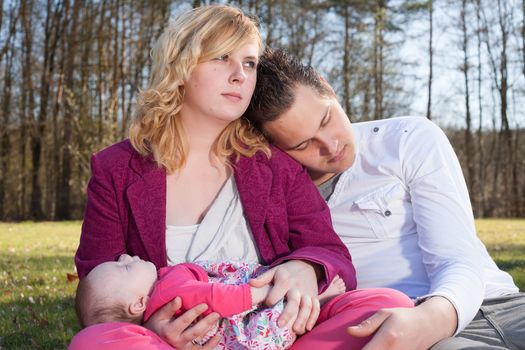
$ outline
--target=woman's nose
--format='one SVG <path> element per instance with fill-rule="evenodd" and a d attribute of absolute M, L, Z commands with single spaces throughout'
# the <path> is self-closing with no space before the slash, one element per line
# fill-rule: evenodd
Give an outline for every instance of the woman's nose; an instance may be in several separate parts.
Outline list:
<path fill-rule="evenodd" d="M 246 79 L 246 74 L 243 67 L 242 63 L 235 63 L 233 66 L 233 71 L 231 72 L 230 79 L 230 83 L 240 83 L 242 84 Z"/>

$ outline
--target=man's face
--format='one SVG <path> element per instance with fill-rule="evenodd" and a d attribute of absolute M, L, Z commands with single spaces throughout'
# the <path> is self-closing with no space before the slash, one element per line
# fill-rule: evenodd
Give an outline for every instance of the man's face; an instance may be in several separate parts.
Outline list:
<path fill-rule="evenodd" d="M 355 142 L 351 124 L 339 103 L 332 97 L 323 97 L 310 87 L 299 85 L 295 91 L 295 101 L 289 110 L 284 113 L 276 120 L 264 124 L 264 130 L 273 143 L 307 168 L 314 182 L 321 183 L 337 173 L 343 172 L 352 165 L 355 157 Z"/>

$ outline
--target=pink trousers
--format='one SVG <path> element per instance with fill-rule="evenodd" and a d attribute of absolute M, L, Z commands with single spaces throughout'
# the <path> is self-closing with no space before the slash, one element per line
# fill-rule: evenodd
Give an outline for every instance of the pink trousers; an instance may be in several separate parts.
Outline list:
<path fill-rule="evenodd" d="M 379 288 L 375 289 L 361 289 L 348 292 L 335 298 L 322 307 L 320 316 L 314 329 L 301 337 L 292 346 L 291 350 L 316 349 L 330 350 L 347 349 L 360 349 L 369 341 L 371 337 L 361 338 L 352 337 L 346 333 L 346 328 L 359 323 L 369 317 L 382 308 L 405 307 L 413 307 L 413 302 L 405 295 L 392 289 Z M 136 350 L 140 349 L 155 350 L 170 350 L 174 349 L 154 333 L 143 327 L 132 324 L 114 322 L 94 325 L 84 329 L 74 336 L 68 348 L 70 350 L 90 350 L 94 349 L 107 350 Z"/>

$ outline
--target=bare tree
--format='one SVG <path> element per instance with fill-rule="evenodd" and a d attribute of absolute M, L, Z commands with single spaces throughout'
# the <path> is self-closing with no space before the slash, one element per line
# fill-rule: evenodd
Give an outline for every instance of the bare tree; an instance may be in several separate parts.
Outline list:
<path fill-rule="evenodd" d="M 461 46 L 463 53 L 463 64 L 461 68 L 464 77 L 465 91 L 464 98 L 465 96 L 465 119 L 466 123 L 465 136 L 465 148 L 467 168 L 467 182 L 469 193 L 473 193 L 474 183 L 474 155 L 472 147 L 472 127 L 471 114 L 470 101 L 469 78 L 469 73 L 470 65 L 468 59 L 468 52 L 469 48 L 468 41 L 468 34 L 466 17 L 467 13 L 467 0 L 462 0 L 462 5 L 460 13 L 460 20 L 462 31 L 462 42 Z"/>
<path fill-rule="evenodd" d="M 428 47 L 429 55 L 429 66 L 428 89 L 428 97 L 426 117 L 430 120 L 431 118 L 432 96 L 432 92 L 433 70 L 433 0 L 428 0 L 429 24 L 429 43 Z"/>
<path fill-rule="evenodd" d="M 478 204 L 473 206 L 478 209 L 478 216 L 485 216 L 485 177 L 486 171 L 484 157 L 483 113 L 482 82 L 482 63 L 481 52 L 482 40 L 481 33 L 483 29 L 481 25 L 481 7 L 480 0 L 476 0 L 476 21 L 477 27 L 476 31 L 477 43 L 477 79 L 478 101 L 478 122 L 479 124 L 477 132 L 477 141 L 478 139 L 477 147 L 479 163 L 478 164 L 478 179 L 477 196 L 479 199 Z"/>
<path fill-rule="evenodd" d="M 383 118 L 383 61 L 384 37 L 383 37 L 386 20 L 386 0 L 375 0 L 374 17 L 374 27 L 373 50 L 373 71 L 374 93 L 374 119 L 379 119 Z"/>

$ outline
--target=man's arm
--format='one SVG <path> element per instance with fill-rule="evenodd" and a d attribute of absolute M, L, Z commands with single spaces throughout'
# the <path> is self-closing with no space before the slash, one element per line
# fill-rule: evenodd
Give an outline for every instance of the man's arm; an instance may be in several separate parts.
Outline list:
<path fill-rule="evenodd" d="M 472 211 L 465 183 L 458 160 L 447 138 L 437 126 L 422 117 L 408 125 L 399 146 L 399 156 L 403 179 L 410 193 L 413 212 L 413 219 L 417 226 L 418 240 L 423 260 L 430 282 L 430 289 L 428 294 L 420 298 L 423 302 L 413 309 L 387 309 L 381 311 L 367 320 L 359 327 L 351 327 L 348 332 L 358 337 L 378 332 L 364 349 L 426 349 L 439 341 L 460 331 L 473 319 L 481 304 L 484 294 L 483 269 L 479 259 L 480 243 L 476 235 Z"/>
<path fill-rule="evenodd" d="M 414 308 L 407 309 L 405 308 L 385 309 L 380 311 L 359 325 L 348 328 L 348 333 L 353 336 L 362 337 L 371 335 L 377 331 L 371 341 L 363 348 L 364 350 L 383 349 L 397 349 L 401 350 L 410 349 L 428 349 L 434 344 L 443 339 L 453 335 L 456 328 L 457 318 L 455 309 L 449 301 L 442 297 L 436 296 L 428 299 Z"/>

